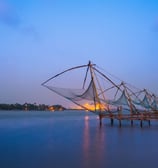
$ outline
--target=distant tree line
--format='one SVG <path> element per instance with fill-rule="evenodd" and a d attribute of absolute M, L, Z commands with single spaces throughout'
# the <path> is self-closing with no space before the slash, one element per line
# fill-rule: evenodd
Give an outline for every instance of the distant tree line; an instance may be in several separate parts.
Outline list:
<path fill-rule="evenodd" d="M 67 109 L 63 107 L 64 106 L 58 105 L 50 105 L 52 106 L 48 105 L 42 104 L 37 105 L 36 103 L 32 104 L 28 103 L 22 104 L 17 103 L 15 104 L 0 104 L 0 110 L 20 110 L 33 111 L 31 110 L 40 111 L 61 111 Z"/>

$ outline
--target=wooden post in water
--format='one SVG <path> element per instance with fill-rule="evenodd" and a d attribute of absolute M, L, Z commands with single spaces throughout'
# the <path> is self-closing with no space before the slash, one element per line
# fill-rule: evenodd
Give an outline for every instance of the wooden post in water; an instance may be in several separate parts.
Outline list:
<path fill-rule="evenodd" d="M 99 114 L 100 126 L 102 126 L 102 116 L 100 115 Z"/>
<path fill-rule="evenodd" d="M 113 115 L 111 112 L 109 116 L 111 121 L 111 125 L 112 127 L 114 122 Z"/>
<path fill-rule="evenodd" d="M 115 119 L 111 118 L 111 126 L 113 126 L 114 120 Z"/>
<path fill-rule="evenodd" d="M 148 120 L 149 128 L 151 124 L 150 121 L 151 120 Z"/>
<path fill-rule="evenodd" d="M 121 123 L 121 119 L 119 119 L 119 126 L 121 127 L 122 126 Z"/>
<path fill-rule="evenodd" d="M 133 126 L 133 120 L 131 120 L 131 126 Z"/>
<path fill-rule="evenodd" d="M 118 114 L 119 124 L 120 128 L 122 125 L 121 124 L 122 112 L 122 106 L 121 106 L 119 107 L 118 108 Z"/>
<path fill-rule="evenodd" d="M 140 121 L 140 126 L 142 129 L 143 124 L 142 119 Z"/>

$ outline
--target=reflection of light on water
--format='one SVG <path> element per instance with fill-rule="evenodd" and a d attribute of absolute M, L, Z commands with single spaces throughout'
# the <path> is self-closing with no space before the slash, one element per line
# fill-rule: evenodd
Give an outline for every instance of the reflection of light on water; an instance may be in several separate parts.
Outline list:
<path fill-rule="evenodd" d="M 95 117 L 98 119 L 99 119 L 99 116 Z"/>
<path fill-rule="evenodd" d="M 84 120 L 88 121 L 90 118 L 90 116 L 84 116 Z M 98 121 L 99 117 L 100 116 L 93 116 L 95 117 L 91 117 L 91 119 L 97 119 Z"/>
<path fill-rule="evenodd" d="M 84 140 L 83 138 L 83 143 L 84 157 L 84 163 L 83 161 L 84 165 L 83 167 L 90 167 L 89 164 L 89 150 L 90 146 L 89 148 L 90 142 L 89 127 L 89 123 L 88 119 L 89 121 L 89 116 L 85 116 L 84 118 L 85 120 L 84 124 L 85 122 L 83 136 Z"/>
<path fill-rule="evenodd" d="M 85 120 L 89 120 L 89 116 L 85 116 L 84 118 Z"/>
<path fill-rule="evenodd" d="M 95 118 L 99 119 L 99 116 L 91 116 L 84 116 L 84 123 L 83 140 L 83 150 L 84 154 L 83 163 L 83 167 L 89 167 L 94 168 L 99 167 L 97 168 L 103 167 L 103 166 L 106 156 L 105 157 L 106 151 L 106 147 L 105 134 L 104 136 L 105 131 L 104 126 L 102 130 L 100 127 L 98 127 L 94 128 L 92 125 L 93 123 L 93 119 Z M 106 165 L 105 166 L 106 168 Z"/>

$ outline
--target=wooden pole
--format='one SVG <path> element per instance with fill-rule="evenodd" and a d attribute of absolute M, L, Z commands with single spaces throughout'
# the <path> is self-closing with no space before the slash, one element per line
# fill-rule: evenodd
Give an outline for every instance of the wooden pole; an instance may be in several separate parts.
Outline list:
<path fill-rule="evenodd" d="M 151 124 L 150 121 L 151 120 L 148 120 L 149 128 Z"/>
<path fill-rule="evenodd" d="M 140 123 L 140 124 L 141 129 L 143 125 L 142 120 L 141 118 Z"/>
<path fill-rule="evenodd" d="M 121 119 L 119 119 L 119 126 L 121 127 L 122 126 L 121 123 Z"/>
<path fill-rule="evenodd" d="M 111 118 L 111 125 L 112 127 L 114 123 L 114 119 L 112 118 Z"/>
<path fill-rule="evenodd" d="M 100 126 L 102 126 L 102 116 L 100 115 L 99 114 Z"/>

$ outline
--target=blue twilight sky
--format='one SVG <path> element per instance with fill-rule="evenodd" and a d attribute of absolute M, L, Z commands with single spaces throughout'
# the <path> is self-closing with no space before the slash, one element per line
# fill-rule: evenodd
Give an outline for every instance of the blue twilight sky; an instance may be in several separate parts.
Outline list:
<path fill-rule="evenodd" d="M 140 88 L 146 88 L 158 94 L 158 15 L 158 0 L 22 0 L 0 0 L 0 83 L 0 103 L 35 103 L 53 104 L 60 103 L 64 100 L 41 86 L 41 83 L 53 75 L 69 67 L 78 65 L 85 64 L 90 60 L 120 78 Z M 74 86 L 75 82 L 71 81 Z"/>

